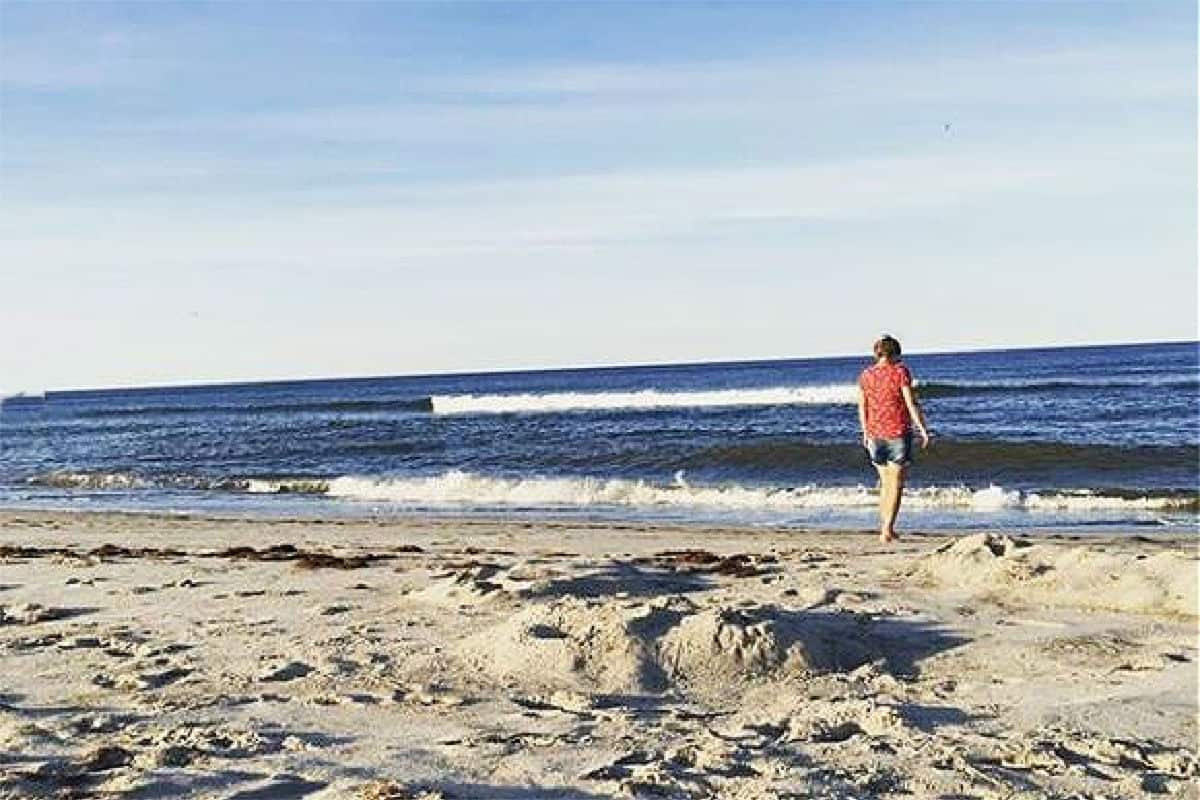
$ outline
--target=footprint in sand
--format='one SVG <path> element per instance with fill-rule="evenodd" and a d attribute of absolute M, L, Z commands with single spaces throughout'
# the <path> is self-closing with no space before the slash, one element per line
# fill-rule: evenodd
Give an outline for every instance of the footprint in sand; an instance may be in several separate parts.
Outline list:
<path fill-rule="evenodd" d="M 463 695 L 440 686 L 432 685 L 414 684 L 398 688 L 393 692 L 392 702 L 428 706 L 464 706 L 470 701 Z"/>
<path fill-rule="evenodd" d="M 258 676 L 258 680 L 268 682 L 285 682 L 304 677 L 314 671 L 314 667 L 301 661 L 290 661 L 281 665 L 270 667 Z"/>
<path fill-rule="evenodd" d="M 173 666 L 163 670 L 139 673 L 134 675 L 122 676 L 115 681 L 116 688 L 129 690 L 142 691 L 158 689 L 175 682 L 191 674 L 192 670 Z"/>
<path fill-rule="evenodd" d="M 319 609 L 318 614 L 324 616 L 331 616 L 344 614 L 354 610 L 358 607 L 357 606 L 346 604 L 332 604 Z"/>
<path fill-rule="evenodd" d="M 76 735 L 87 735 L 115 733 L 122 730 L 138 721 L 139 717 L 129 714 L 101 713 L 92 715 L 84 715 L 73 719 L 70 723 L 70 728 Z"/>
<path fill-rule="evenodd" d="M 80 649 L 95 649 L 102 646 L 102 642 L 100 638 L 95 636 L 75 636 L 58 643 L 58 647 L 65 650 Z"/>

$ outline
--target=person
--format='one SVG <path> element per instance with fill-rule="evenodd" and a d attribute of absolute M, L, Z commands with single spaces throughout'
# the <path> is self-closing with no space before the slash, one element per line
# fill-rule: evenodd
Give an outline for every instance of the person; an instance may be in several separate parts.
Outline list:
<path fill-rule="evenodd" d="M 929 447 L 930 437 L 923 412 L 913 393 L 913 379 L 906 365 L 901 362 L 901 345 L 895 338 L 885 334 L 872 345 L 875 363 L 861 372 L 858 384 L 858 411 L 863 444 L 879 475 L 880 487 L 879 505 L 880 540 L 886 544 L 898 538 L 895 527 L 908 467 L 912 461 L 914 423 L 920 436 L 922 449 Z"/>

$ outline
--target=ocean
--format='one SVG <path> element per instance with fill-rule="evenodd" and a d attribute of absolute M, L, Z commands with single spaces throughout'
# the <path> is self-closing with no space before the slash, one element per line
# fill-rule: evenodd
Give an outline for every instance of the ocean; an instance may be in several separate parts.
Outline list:
<path fill-rule="evenodd" d="M 860 445 L 854 401 L 856 376 L 870 359 L 850 357 L 749 362 L 304 381 L 49 393 L 42 397 L 12 397 L 0 404 L 0 507 L 17 509 L 123 510 L 242 516 L 354 517 L 435 514 L 846 528 L 875 528 L 875 476 Z M 1121 527 L 1200 531 L 1200 343 L 1159 344 L 907 355 L 935 438 L 930 450 L 918 454 L 902 509 L 900 529 L 1035 529 L 1091 531 Z"/>

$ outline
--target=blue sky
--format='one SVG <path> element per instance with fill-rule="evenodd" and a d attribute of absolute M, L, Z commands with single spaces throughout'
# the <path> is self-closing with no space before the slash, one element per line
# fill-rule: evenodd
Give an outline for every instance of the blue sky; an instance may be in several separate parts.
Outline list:
<path fill-rule="evenodd" d="M 913 350 L 1196 338 L 1196 11 L 1193 2 L 479 3 L 21 3 L 0 4 L 0 336 L 0 391 L 177 382 L 824 355 L 860 352 L 881 329 L 894 332 Z"/>

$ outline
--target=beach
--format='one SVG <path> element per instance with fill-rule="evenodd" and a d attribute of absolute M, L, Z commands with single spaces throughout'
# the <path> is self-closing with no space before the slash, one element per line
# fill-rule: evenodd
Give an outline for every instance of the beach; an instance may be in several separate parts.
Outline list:
<path fill-rule="evenodd" d="M 0 565 L 0 800 L 876 800 L 1103 800 L 1200 797 L 1200 279 L 1197 270 L 1197 3 L 572 1 L 0 2 L 0 264 Z"/>
<path fill-rule="evenodd" d="M 910 533 L 890 547 L 858 531 L 467 517 L 232 519 L 145 514 L 0 511 L 0 797 L 428 798 L 1197 797 L 1197 549 L 1190 534 Z"/>

